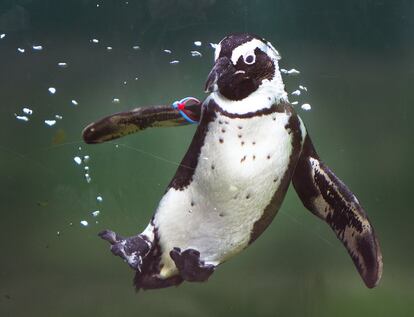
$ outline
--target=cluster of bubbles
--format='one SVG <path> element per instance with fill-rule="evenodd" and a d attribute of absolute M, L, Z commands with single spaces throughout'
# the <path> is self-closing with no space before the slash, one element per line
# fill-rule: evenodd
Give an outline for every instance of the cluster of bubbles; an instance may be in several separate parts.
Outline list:
<path fill-rule="evenodd" d="M 17 120 L 23 121 L 25 122 L 29 121 L 29 117 L 33 114 L 33 110 L 27 107 L 23 107 L 22 110 L 22 114 L 18 114 L 16 113 L 14 114 Z"/>
<path fill-rule="evenodd" d="M 75 156 L 73 159 L 76 164 L 80 166 L 84 165 L 83 166 L 84 172 L 84 176 L 87 183 L 90 183 L 92 179 L 91 178 L 90 173 L 90 169 L 88 165 L 87 165 L 90 160 L 90 156 L 88 155 L 84 155 L 83 157 L 79 156 Z M 81 150 L 81 147 L 78 148 Z"/>
<path fill-rule="evenodd" d="M 292 96 L 299 97 L 303 96 L 308 90 L 306 86 L 300 84 L 297 89 L 290 93 Z M 300 74 L 300 71 L 294 68 L 288 70 L 283 68 L 279 71 L 281 71 L 281 73 L 285 75 L 296 76 Z M 307 111 L 311 110 L 311 105 L 308 103 L 302 103 L 301 105 L 301 109 Z M 293 105 L 298 105 L 299 103 L 298 99 L 290 102 Z"/>
<path fill-rule="evenodd" d="M 201 52 L 197 50 L 190 50 L 190 55 L 193 57 L 201 57 L 203 56 Z M 200 41 L 194 41 L 193 44 L 196 47 L 200 47 L 202 46 L 202 42 Z M 168 63 L 173 64 L 178 64 L 181 62 L 177 59 L 173 59 Z M 167 54 L 173 54 L 172 50 L 168 49 L 163 49 L 162 51 Z"/>
<path fill-rule="evenodd" d="M 91 159 L 90 155 L 84 154 L 86 155 L 79 155 L 79 154 L 75 156 L 74 155 L 73 160 L 77 166 L 82 167 L 84 168 L 82 169 L 85 181 L 89 184 L 92 180 L 92 178 L 90 174 L 91 172 L 89 164 Z M 101 212 L 99 209 L 89 212 L 89 213 L 92 218 L 96 218 L 99 216 Z M 87 227 L 89 226 L 91 221 L 85 220 L 87 219 L 83 219 L 79 222 L 82 227 Z M 99 205 L 103 202 L 103 198 L 100 194 L 96 197 L 96 201 Z M 78 150 L 82 152 L 82 147 L 79 147 Z M 96 219 L 95 219 L 95 223 L 98 224 L 98 220 Z"/>

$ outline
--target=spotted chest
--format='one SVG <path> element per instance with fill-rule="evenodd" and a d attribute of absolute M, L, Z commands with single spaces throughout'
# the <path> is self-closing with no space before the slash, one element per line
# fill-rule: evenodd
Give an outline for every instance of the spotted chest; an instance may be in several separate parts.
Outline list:
<path fill-rule="evenodd" d="M 182 249 L 193 248 L 200 251 L 202 260 L 215 265 L 221 263 L 239 252 L 248 245 L 254 225 L 262 216 L 278 188 L 288 168 L 292 150 L 292 134 L 287 127 L 291 114 L 283 112 L 274 112 L 268 114 L 244 118 L 232 118 L 220 113 L 208 125 L 208 129 L 201 147 L 191 183 L 183 189 L 170 188 L 161 200 L 154 219 L 160 233 L 160 244 L 162 251 L 162 265 L 161 276 L 166 277 L 173 275 L 177 270 L 169 255 L 169 251 L 176 246 Z"/>

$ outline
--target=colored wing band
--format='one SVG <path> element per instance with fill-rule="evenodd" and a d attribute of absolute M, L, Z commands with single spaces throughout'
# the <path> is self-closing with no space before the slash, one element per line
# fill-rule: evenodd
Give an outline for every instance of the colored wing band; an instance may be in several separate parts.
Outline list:
<path fill-rule="evenodd" d="M 198 124 L 198 121 L 192 119 L 186 112 L 186 107 L 187 103 L 192 102 L 199 103 L 201 102 L 197 99 L 193 97 L 186 97 L 182 99 L 174 102 L 172 105 L 173 108 L 179 111 L 179 112 L 184 119 L 188 122 L 192 124 Z"/>

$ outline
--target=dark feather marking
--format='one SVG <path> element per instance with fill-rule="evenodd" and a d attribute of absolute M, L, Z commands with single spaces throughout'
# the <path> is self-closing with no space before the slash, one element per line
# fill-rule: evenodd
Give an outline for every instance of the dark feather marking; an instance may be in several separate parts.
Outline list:
<path fill-rule="evenodd" d="M 167 189 L 172 188 L 179 190 L 183 190 L 191 183 L 194 172 L 197 165 L 202 146 L 204 145 L 204 141 L 209 128 L 208 127 L 210 122 L 214 121 L 217 117 L 215 111 L 208 106 L 204 108 L 201 117 L 201 119 L 191 143 L 183 159 Z"/>
<path fill-rule="evenodd" d="M 141 268 L 141 272 L 137 271 L 134 278 L 133 283 L 137 292 L 142 289 L 144 290 L 151 289 L 155 289 L 162 288 L 179 285 L 184 281 L 179 275 L 164 279 L 157 277 L 160 272 L 161 268 L 160 262 L 161 258 L 161 249 L 159 243 L 159 238 L 158 229 L 154 226 L 154 237 L 153 246 L 150 253 L 145 257 L 143 259 L 143 264 Z M 154 217 L 151 220 L 151 224 L 154 225 Z"/>
<path fill-rule="evenodd" d="M 351 206 L 347 203 L 353 200 L 353 194 L 346 190 L 341 191 L 336 187 L 335 183 L 333 183 L 322 174 L 317 171 L 315 171 L 314 179 L 316 184 L 318 184 L 319 189 L 322 196 L 327 203 L 335 212 L 328 212 L 326 216 L 326 220 L 334 230 L 338 232 L 339 235 L 342 235 L 347 227 L 353 227 L 360 233 L 364 230 L 361 222 L 351 211 Z M 332 174 L 327 167 L 323 166 L 323 168 L 328 174 Z M 367 216 L 361 213 L 361 216 L 365 217 Z M 343 194 L 344 198 L 341 198 Z"/>
<path fill-rule="evenodd" d="M 216 111 L 227 117 L 232 118 L 244 118 L 242 119 L 248 118 L 257 117 L 274 113 L 281 113 L 285 112 L 286 109 L 291 109 L 291 110 L 288 111 L 292 111 L 291 107 L 288 103 L 283 102 L 276 104 L 275 104 L 268 108 L 261 109 L 257 111 L 253 112 L 250 112 L 243 114 L 230 113 L 224 110 L 220 107 L 212 100 L 210 100 L 208 107 L 212 110 Z M 239 129 L 242 129 L 242 126 L 238 126 Z"/>
<path fill-rule="evenodd" d="M 304 142 L 303 150 L 293 177 L 293 184 L 305 207 L 318 217 L 326 221 L 331 227 L 337 236 L 343 243 L 352 259 L 358 271 L 362 277 L 366 285 L 371 288 L 377 284 L 381 276 L 382 268 L 382 258 L 380 248 L 373 229 L 365 212 L 355 199 L 355 197 L 342 181 L 340 181 L 326 165 L 320 161 L 308 135 Z M 312 165 L 311 158 L 319 162 L 319 167 Z M 318 197 L 323 199 L 324 205 L 320 205 L 321 201 L 315 202 Z"/>
<path fill-rule="evenodd" d="M 266 53 L 258 48 L 256 48 L 254 52 L 256 56 L 256 61 L 253 65 L 245 64 L 242 56 L 240 56 L 236 64 L 236 69 L 245 71 L 250 77 L 255 78 L 258 85 L 260 85 L 261 81 L 265 79 L 271 80 L 274 76 L 275 72 L 275 66 L 273 62 Z"/>

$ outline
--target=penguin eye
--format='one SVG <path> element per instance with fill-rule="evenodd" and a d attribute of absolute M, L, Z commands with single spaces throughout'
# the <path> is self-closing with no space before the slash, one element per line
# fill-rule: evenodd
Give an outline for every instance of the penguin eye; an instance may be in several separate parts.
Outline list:
<path fill-rule="evenodd" d="M 245 57 L 244 58 L 244 62 L 249 65 L 253 64 L 255 61 L 255 55 L 249 55 Z"/>

